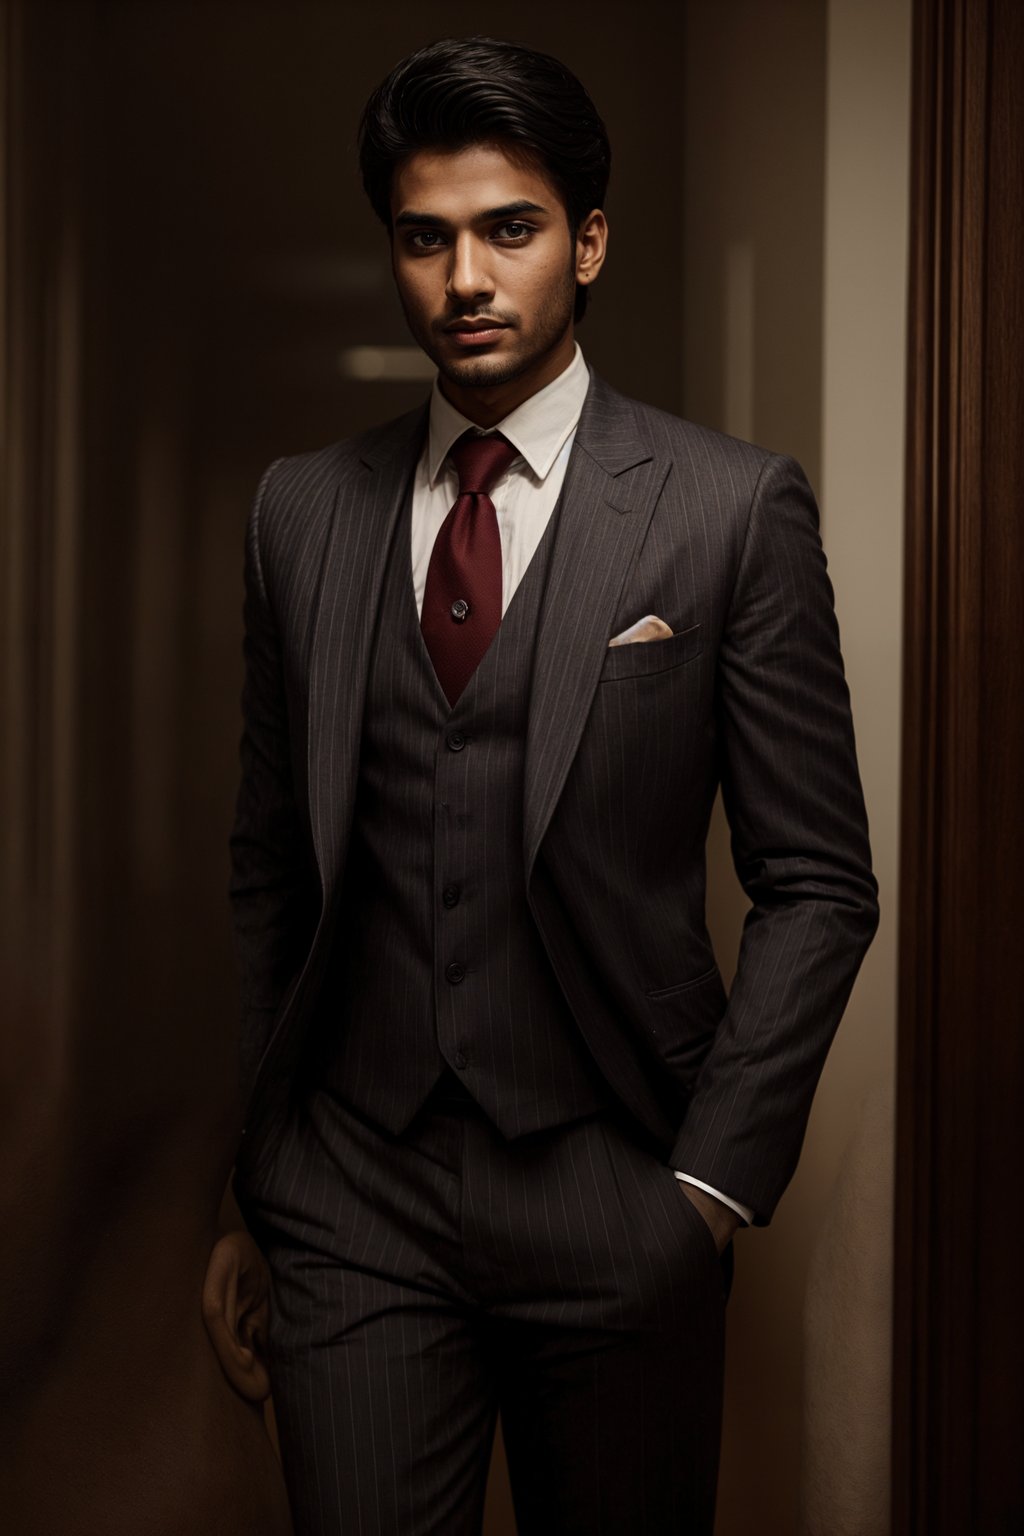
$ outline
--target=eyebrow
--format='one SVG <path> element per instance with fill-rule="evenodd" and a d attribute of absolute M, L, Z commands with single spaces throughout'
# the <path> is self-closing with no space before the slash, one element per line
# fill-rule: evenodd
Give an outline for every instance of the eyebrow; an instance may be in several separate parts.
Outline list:
<path fill-rule="evenodd" d="M 549 209 L 528 200 L 519 200 L 497 207 L 482 211 L 474 216 L 473 223 L 490 222 L 501 219 L 510 219 L 526 213 L 548 214 Z M 396 227 L 415 227 L 451 228 L 451 221 L 432 213 L 407 210 L 397 215 L 394 221 Z"/>

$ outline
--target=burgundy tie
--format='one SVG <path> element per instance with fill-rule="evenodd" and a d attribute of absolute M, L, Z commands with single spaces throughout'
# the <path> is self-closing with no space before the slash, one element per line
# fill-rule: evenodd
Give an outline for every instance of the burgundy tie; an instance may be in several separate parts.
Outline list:
<path fill-rule="evenodd" d="M 434 670 L 453 708 L 487 649 L 500 622 L 502 611 L 502 558 L 497 516 L 488 491 L 517 455 L 518 450 L 499 434 L 484 436 L 468 431 L 457 441 L 450 454 L 459 476 L 459 495 L 436 536 L 428 568 L 420 624 Z"/>

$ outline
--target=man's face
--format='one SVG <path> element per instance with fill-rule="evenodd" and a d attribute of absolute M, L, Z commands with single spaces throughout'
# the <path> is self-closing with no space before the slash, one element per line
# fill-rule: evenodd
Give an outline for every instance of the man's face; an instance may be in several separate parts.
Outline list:
<path fill-rule="evenodd" d="M 393 268 L 402 305 L 412 334 L 439 369 L 445 394 L 466 415 L 487 425 L 555 378 L 572 360 L 573 308 L 578 277 L 587 282 L 599 266 L 585 237 L 571 240 L 566 210 L 558 192 L 540 169 L 511 160 L 498 146 L 478 145 L 459 151 L 423 150 L 410 157 L 395 173 L 392 190 Z"/>

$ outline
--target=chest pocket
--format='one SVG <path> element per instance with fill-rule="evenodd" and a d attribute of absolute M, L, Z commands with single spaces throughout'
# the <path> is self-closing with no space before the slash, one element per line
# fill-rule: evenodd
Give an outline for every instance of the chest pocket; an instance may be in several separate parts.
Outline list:
<path fill-rule="evenodd" d="M 703 647 L 702 628 L 700 624 L 696 624 L 665 639 L 629 642 L 609 648 L 599 678 L 599 683 L 621 681 L 661 672 L 687 663 L 700 654 Z"/>

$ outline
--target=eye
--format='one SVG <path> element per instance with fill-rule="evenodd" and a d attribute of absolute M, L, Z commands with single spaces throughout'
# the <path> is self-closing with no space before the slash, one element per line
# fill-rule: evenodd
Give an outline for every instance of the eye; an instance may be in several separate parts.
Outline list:
<path fill-rule="evenodd" d="M 533 226 L 523 221 L 513 220 L 500 225 L 495 232 L 497 237 L 511 243 L 522 243 L 533 231 Z"/>
<path fill-rule="evenodd" d="M 414 249 L 423 251 L 436 249 L 442 244 L 442 237 L 439 231 L 429 229 L 413 232 L 409 238 L 409 243 Z"/>

